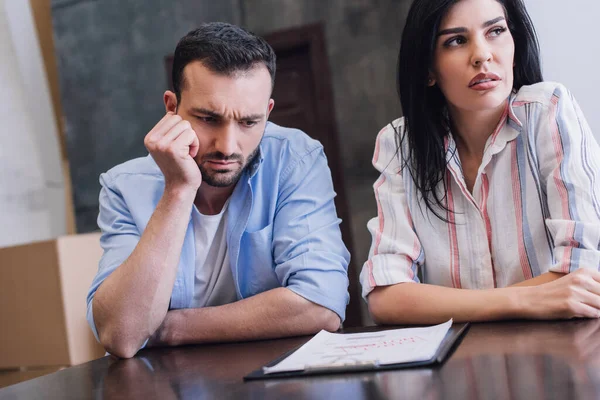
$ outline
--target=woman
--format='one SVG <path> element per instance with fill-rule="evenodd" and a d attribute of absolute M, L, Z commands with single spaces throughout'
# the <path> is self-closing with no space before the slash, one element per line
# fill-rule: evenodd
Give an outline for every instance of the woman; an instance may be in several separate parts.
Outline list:
<path fill-rule="evenodd" d="M 374 185 L 379 215 L 367 224 L 373 238 L 370 255 L 361 272 L 361 282 L 373 319 L 379 323 L 437 323 L 448 319 L 478 321 L 514 318 L 553 319 L 600 316 L 600 165 L 600 150 L 574 99 L 561 84 L 542 82 L 538 46 L 534 28 L 521 0 L 415 0 L 410 10 L 402 38 L 398 67 L 399 89 L 404 116 L 383 129 L 377 139 L 373 163 L 382 174 Z"/>

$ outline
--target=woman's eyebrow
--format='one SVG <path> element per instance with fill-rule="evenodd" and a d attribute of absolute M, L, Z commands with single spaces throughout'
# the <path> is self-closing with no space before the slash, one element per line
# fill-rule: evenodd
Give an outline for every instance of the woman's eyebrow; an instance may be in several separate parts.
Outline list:
<path fill-rule="evenodd" d="M 460 33 L 464 33 L 468 30 L 464 27 L 457 27 L 455 28 L 451 28 L 442 30 L 437 33 L 437 37 L 444 35 Z M 485 22 L 482 25 L 483 28 L 488 27 L 502 20 L 506 20 L 504 16 L 501 16 Z"/>

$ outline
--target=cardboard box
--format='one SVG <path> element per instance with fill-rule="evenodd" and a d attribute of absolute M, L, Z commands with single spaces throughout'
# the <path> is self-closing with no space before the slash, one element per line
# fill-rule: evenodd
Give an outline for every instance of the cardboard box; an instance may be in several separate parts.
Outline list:
<path fill-rule="evenodd" d="M 86 321 L 86 297 L 87 291 L 96 273 L 102 252 L 99 242 L 100 233 L 65 236 L 52 240 L 11 247 L 0 248 L 0 369 L 23 367 L 56 366 L 76 365 L 103 356 L 105 352 L 95 339 Z"/>

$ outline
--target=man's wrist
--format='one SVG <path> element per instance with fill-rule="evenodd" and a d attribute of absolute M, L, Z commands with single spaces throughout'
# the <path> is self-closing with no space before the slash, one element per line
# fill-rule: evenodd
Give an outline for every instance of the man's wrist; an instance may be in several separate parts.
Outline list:
<path fill-rule="evenodd" d="M 182 185 L 167 184 L 164 191 L 163 198 L 170 202 L 184 203 L 188 203 L 193 202 L 197 194 L 197 189 L 192 186 Z"/>

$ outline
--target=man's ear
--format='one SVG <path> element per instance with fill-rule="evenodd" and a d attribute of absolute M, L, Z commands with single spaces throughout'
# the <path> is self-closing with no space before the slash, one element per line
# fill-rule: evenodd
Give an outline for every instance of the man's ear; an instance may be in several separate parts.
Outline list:
<path fill-rule="evenodd" d="M 267 114 L 266 115 L 268 121 L 268 119 L 270 114 L 274 107 L 275 101 L 274 103 L 274 99 L 271 98 L 269 101 L 269 102 L 267 110 Z"/>
<path fill-rule="evenodd" d="M 178 113 L 177 112 L 177 98 L 175 93 L 171 91 L 167 90 L 164 94 L 164 98 L 163 98 L 165 106 L 166 112 Z"/>

